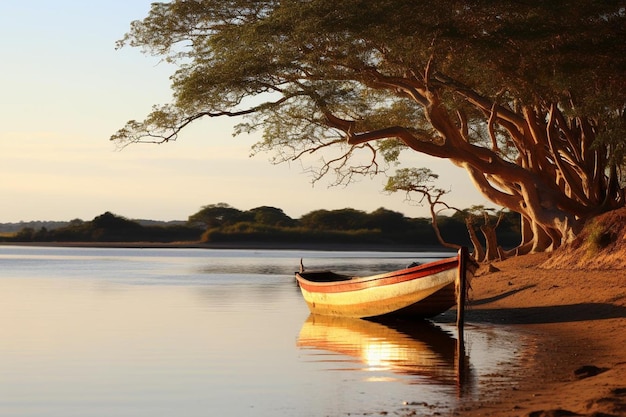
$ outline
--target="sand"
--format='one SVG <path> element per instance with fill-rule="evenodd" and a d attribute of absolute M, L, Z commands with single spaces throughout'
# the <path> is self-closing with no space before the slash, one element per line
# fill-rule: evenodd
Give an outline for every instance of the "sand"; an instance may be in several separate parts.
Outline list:
<path fill-rule="evenodd" d="M 558 263 L 547 254 L 534 254 L 493 263 L 491 267 L 482 266 L 472 284 L 470 305 L 466 315 L 467 323 L 489 323 L 511 326 L 517 330 L 531 334 L 536 341 L 536 349 L 524 354 L 533 356 L 528 361 L 529 366 L 516 376 L 520 383 L 502 388 L 495 399 L 466 404 L 454 415 L 467 416 L 562 416 L 577 415 L 601 417 L 606 416 L 626 416 L 626 270 L 619 268 L 599 270 L 581 269 L 579 265 L 569 264 L 562 258 Z"/>

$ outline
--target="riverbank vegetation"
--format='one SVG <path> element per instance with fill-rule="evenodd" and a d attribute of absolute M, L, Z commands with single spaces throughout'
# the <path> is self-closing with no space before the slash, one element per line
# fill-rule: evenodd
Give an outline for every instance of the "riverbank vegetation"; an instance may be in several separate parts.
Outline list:
<path fill-rule="evenodd" d="M 11 234 L 4 233 L 0 240 L 6 242 L 190 242 L 246 244 L 251 242 L 280 244 L 297 243 L 307 243 L 377 245 L 402 245 L 418 247 L 441 246 L 436 235 L 430 218 L 409 218 L 401 213 L 381 208 L 369 213 L 351 208 L 335 210 L 315 210 L 296 219 L 291 218 L 278 208 L 265 206 L 246 210 L 240 210 L 223 203 L 206 206 L 188 218 L 187 222 L 159 222 L 136 221 L 108 212 L 87 221 L 76 219 L 66 223 L 57 223 L 54 228 L 24 227 Z M 438 230 L 445 240 L 460 245 L 471 245 L 466 220 L 469 209 L 450 216 L 438 216 Z M 499 243 L 505 247 L 515 246 L 520 240 L 519 216 L 509 212 L 498 214 L 486 214 L 487 218 L 500 221 L 496 231 Z"/>

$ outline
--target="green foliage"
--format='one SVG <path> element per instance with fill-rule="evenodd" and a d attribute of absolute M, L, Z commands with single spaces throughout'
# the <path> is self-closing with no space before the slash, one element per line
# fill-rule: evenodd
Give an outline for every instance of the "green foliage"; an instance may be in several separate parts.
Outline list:
<path fill-rule="evenodd" d="M 177 225 L 165 227 L 159 226 L 143 226 L 136 222 L 114 214 L 107 212 L 88 222 L 74 220 L 66 226 L 49 230 L 43 227 L 38 230 L 29 227 L 23 228 L 9 241 L 24 242 L 149 242 L 195 241 L 199 239 L 201 231 L 195 228 Z"/>
<path fill-rule="evenodd" d="M 442 191 L 434 188 L 432 184 L 438 177 L 438 175 L 433 173 L 430 169 L 424 168 L 401 168 L 403 169 L 398 169 L 394 175 L 389 177 L 384 191 L 391 192 L 403 191 L 407 193 L 414 192 L 431 193 L 436 194 Z"/>
<path fill-rule="evenodd" d="M 366 227 L 375 229 L 379 229 L 382 233 L 389 234 L 400 234 L 404 232 L 410 221 L 401 213 L 385 209 L 381 207 L 369 214 L 366 223 Z"/>
<path fill-rule="evenodd" d="M 253 208 L 248 212 L 251 216 L 254 223 L 267 226 L 287 227 L 295 225 L 296 222 L 284 213 L 282 209 L 273 207 L 263 206 L 261 207 Z"/>
<path fill-rule="evenodd" d="M 202 236 L 202 240 L 209 243 L 236 242 L 250 244 L 250 242 L 313 243 L 327 244 L 338 243 L 350 244 L 407 245 L 419 247 L 432 246 L 439 246 L 431 224 L 431 219 L 419 218 L 407 218 L 401 213 L 381 208 L 369 213 L 349 208 L 333 210 L 315 210 L 295 219 L 288 221 L 289 226 L 244 220 L 220 227 L 208 228 Z M 441 233 L 452 241 L 465 245 L 470 244 L 464 217 L 460 216 L 438 216 L 438 222 Z M 519 219 L 507 214 L 511 222 L 498 228 L 497 233 L 503 246 L 512 247 L 519 243 L 520 238 L 519 227 Z M 251 213 L 255 213 L 259 209 L 252 209 L 241 214 L 240 219 L 252 219 Z"/>
<path fill-rule="evenodd" d="M 31 227 L 25 227 L 19 231 L 13 236 L 11 240 L 20 241 L 33 241 L 37 232 Z"/>
<path fill-rule="evenodd" d="M 587 229 L 588 234 L 585 240 L 587 255 L 588 257 L 592 257 L 597 255 L 601 250 L 610 244 L 613 239 L 609 230 L 606 230 L 603 225 L 596 221 L 592 221 L 591 225 Z"/>
<path fill-rule="evenodd" d="M 240 210 L 236 209 L 225 203 L 219 203 L 202 207 L 200 211 L 190 216 L 188 220 L 188 224 L 193 225 L 202 225 L 203 227 L 210 228 L 225 226 L 235 223 L 241 219 L 242 213 Z"/>
<path fill-rule="evenodd" d="M 368 217 L 365 212 L 358 210 L 346 208 L 339 210 L 317 210 L 304 215 L 300 220 L 301 225 L 310 229 L 317 230 L 356 230 L 365 228 Z"/>
<path fill-rule="evenodd" d="M 461 3 L 452 0 L 417 2 L 410 0 L 385 0 L 373 2 L 363 0 L 325 1 L 228 1 L 214 0 L 190 1 L 177 0 L 166 3 L 155 3 L 145 20 L 132 22 L 130 31 L 119 43 L 119 47 L 129 44 L 178 64 L 179 68 L 173 76 L 174 106 L 157 107 L 144 123 L 132 121 L 115 139 L 128 138 L 142 129 L 153 134 L 174 132 L 171 128 L 199 116 L 230 114 L 252 109 L 260 114 L 261 123 L 276 130 L 267 131 L 267 140 L 278 141 L 286 132 L 291 139 L 307 140 L 312 130 L 303 128 L 298 135 L 294 123 L 306 128 L 316 124 L 316 108 L 322 104 L 364 122 L 369 129 L 390 125 L 412 126 L 417 129 L 428 125 L 421 109 L 410 101 L 391 93 L 369 89 L 368 71 L 375 68 L 392 76 L 403 76 L 409 70 L 419 77 L 429 65 L 485 95 L 494 96 L 504 91 L 510 99 L 522 100 L 528 104 L 556 101 L 576 112 L 598 115 L 613 109 L 623 109 L 625 90 L 623 75 L 626 68 L 625 26 L 626 14 L 624 4 L 620 0 L 592 1 L 517 2 L 513 1 Z M 255 98 L 255 105 L 247 106 L 247 98 Z M 277 119 L 293 122 L 276 126 Z"/>
<path fill-rule="evenodd" d="M 229 242 L 249 245 L 257 243 L 306 244 L 350 244 L 405 245 L 415 247 L 439 247 L 429 219 L 405 217 L 402 213 L 380 208 L 370 213 L 349 208 L 336 210 L 315 210 L 297 219 L 290 218 L 281 209 L 263 206 L 244 211 L 239 210 L 223 203 L 204 207 L 201 212 L 208 208 L 228 208 L 228 213 L 237 213 L 237 219 L 201 230 L 196 226 L 143 226 L 139 223 L 108 212 L 96 217 L 91 221 L 72 221 L 66 226 L 50 230 L 25 227 L 12 237 L 6 237 L 5 241 L 24 242 L 155 242 L 202 241 L 210 244 Z M 442 233 L 459 244 L 470 245 L 463 218 L 441 216 L 439 222 Z M 504 237 L 501 242 L 504 246 L 513 247 L 519 240 L 519 222 L 511 218 L 512 225 L 501 228 Z"/>

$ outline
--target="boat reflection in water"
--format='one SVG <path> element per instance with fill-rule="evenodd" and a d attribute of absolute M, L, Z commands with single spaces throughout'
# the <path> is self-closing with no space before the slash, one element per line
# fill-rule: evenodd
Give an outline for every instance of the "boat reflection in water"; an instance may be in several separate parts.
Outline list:
<path fill-rule="evenodd" d="M 297 347 L 324 350 L 355 358 L 364 365 L 362 371 L 387 371 L 411 377 L 406 381 L 411 384 L 428 384 L 453 387 L 459 396 L 469 392 L 469 361 L 462 344 L 449 333 L 429 321 L 402 322 L 398 321 L 382 323 L 359 319 L 314 315 L 310 315 L 301 328 L 297 343 Z M 369 379 L 379 381 L 380 376 Z"/>

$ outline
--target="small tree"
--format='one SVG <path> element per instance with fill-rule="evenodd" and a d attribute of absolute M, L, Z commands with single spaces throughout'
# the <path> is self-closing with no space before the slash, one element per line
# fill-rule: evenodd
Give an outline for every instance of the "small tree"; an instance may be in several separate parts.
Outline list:
<path fill-rule="evenodd" d="M 34 237 L 36 236 L 36 232 L 34 228 L 32 227 L 24 227 L 17 232 L 14 238 L 14 240 L 21 242 L 26 242 L 33 241 Z"/>
<path fill-rule="evenodd" d="M 418 204 L 428 203 L 431 219 L 431 223 L 438 240 L 443 246 L 459 250 L 460 245 L 448 242 L 442 236 L 438 223 L 438 214 L 445 210 L 452 210 L 464 217 L 470 239 L 474 247 L 473 256 L 478 262 L 492 260 L 502 257 L 502 252 L 499 248 L 495 231 L 502 217 L 500 215 L 494 225 L 488 213 L 494 210 L 479 206 L 474 206 L 467 210 L 461 210 L 450 206 L 441 199 L 448 191 L 434 187 L 433 182 L 439 177 L 428 169 L 424 168 L 399 169 L 395 175 L 390 177 L 385 187 L 385 191 L 390 192 L 405 191 L 407 201 L 412 199 L 412 194 L 416 193 L 419 195 Z M 484 223 L 478 227 L 485 239 L 485 248 L 481 243 L 476 233 L 476 221 L 477 217 L 482 217 Z"/>
<path fill-rule="evenodd" d="M 200 225 L 208 229 L 214 228 L 236 223 L 243 212 L 225 203 L 218 203 L 205 206 L 202 207 L 200 211 L 188 217 L 188 224 L 193 225 Z"/>
<path fill-rule="evenodd" d="M 407 229 L 410 225 L 406 217 L 402 213 L 390 210 L 380 207 L 369 214 L 368 226 L 372 226 L 367 228 L 379 228 L 382 232 L 391 233 L 402 233 L 407 231 Z"/>
<path fill-rule="evenodd" d="M 408 202 L 412 200 L 411 193 L 416 193 L 419 195 L 418 204 L 422 204 L 425 199 L 428 204 L 431 217 L 431 223 L 439 243 L 448 248 L 459 249 L 460 245 L 447 242 L 443 237 L 438 226 L 437 215 L 443 210 L 449 209 L 459 211 L 458 209 L 451 207 L 441 199 L 448 191 L 434 187 L 433 182 L 439 177 L 427 168 L 406 168 L 397 170 L 395 175 L 389 177 L 384 190 L 390 192 L 404 191 Z"/>
<path fill-rule="evenodd" d="M 245 214 L 250 214 L 254 223 L 261 225 L 284 227 L 293 226 L 295 222 L 292 218 L 285 214 L 283 210 L 278 208 L 266 206 L 261 206 L 250 210 Z"/>
<path fill-rule="evenodd" d="M 368 215 L 364 211 L 348 208 L 335 210 L 317 210 L 303 215 L 300 219 L 300 224 L 308 228 L 315 230 L 352 230 L 367 229 Z"/>
<path fill-rule="evenodd" d="M 473 206 L 469 209 L 465 211 L 466 215 L 465 219 L 468 230 L 470 234 L 470 238 L 475 248 L 474 259 L 478 261 L 488 261 L 505 258 L 505 253 L 500 247 L 496 233 L 496 230 L 500 223 L 503 217 L 503 211 L 499 212 L 495 222 L 491 213 L 496 210 L 482 206 Z M 484 250 L 476 234 L 476 227 L 481 231 L 485 241 L 485 245 Z M 477 218 L 482 220 L 482 224 L 476 226 Z"/>

